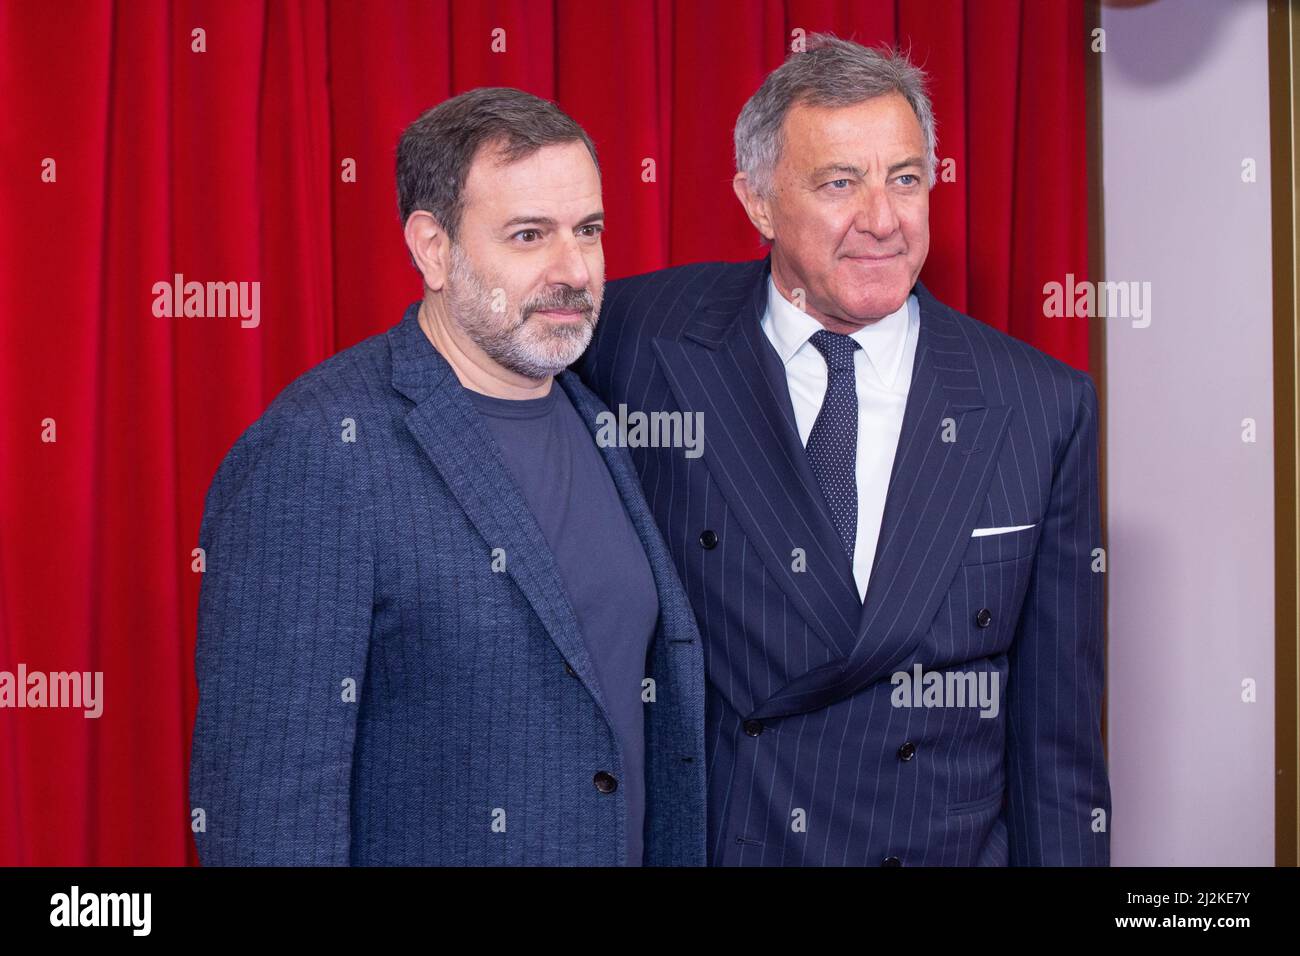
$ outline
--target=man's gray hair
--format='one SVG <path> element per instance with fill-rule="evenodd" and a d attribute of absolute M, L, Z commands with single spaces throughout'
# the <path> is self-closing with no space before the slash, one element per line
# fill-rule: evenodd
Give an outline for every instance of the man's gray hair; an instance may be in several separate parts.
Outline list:
<path fill-rule="evenodd" d="M 937 167 L 935 121 L 926 86 L 926 73 L 900 52 L 888 46 L 871 48 L 824 33 L 809 35 L 804 52 L 792 53 L 783 65 L 771 72 L 740 112 L 734 131 L 736 171 L 746 173 L 756 194 L 767 195 L 783 145 L 783 123 L 790 109 L 797 104 L 825 107 L 852 106 L 878 96 L 899 93 L 907 100 L 918 120 L 924 137 L 926 170 L 931 188 L 935 185 Z"/>
<path fill-rule="evenodd" d="M 456 240 L 464 208 L 463 191 L 471 165 L 481 148 L 495 148 L 497 160 L 513 164 L 546 146 L 578 142 L 586 146 L 599 175 L 599 166 L 594 145 L 582 127 L 553 103 L 517 89 L 485 87 L 470 90 L 429 109 L 405 129 L 398 144 L 396 166 L 399 213 L 403 224 L 416 209 L 430 212 L 452 241 Z"/>

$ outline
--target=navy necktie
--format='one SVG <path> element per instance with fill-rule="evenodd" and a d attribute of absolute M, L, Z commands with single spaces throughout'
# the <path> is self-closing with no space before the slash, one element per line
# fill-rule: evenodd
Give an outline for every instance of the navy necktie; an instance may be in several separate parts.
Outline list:
<path fill-rule="evenodd" d="M 831 511 L 833 520 L 851 563 L 854 555 L 858 512 L 856 476 L 858 422 L 858 401 L 855 379 L 854 354 L 861 346 L 847 335 L 820 330 L 809 341 L 824 356 L 828 369 L 828 382 L 825 397 L 808 438 L 805 448 L 811 467 Z"/>

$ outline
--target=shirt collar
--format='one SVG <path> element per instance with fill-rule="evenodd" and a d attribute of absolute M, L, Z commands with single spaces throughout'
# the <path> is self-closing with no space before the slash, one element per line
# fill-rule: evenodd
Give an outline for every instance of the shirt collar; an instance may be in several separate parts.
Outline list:
<path fill-rule="evenodd" d="M 909 294 L 900 307 L 890 314 L 849 334 L 863 350 L 876 373 L 885 385 L 892 387 L 896 379 L 903 354 L 912 311 L 911 305 L 915 295 Z M 788 365 L 791 360 L 807 343 L 813 334 L 823 328 L 820 322 L 788 301 L 776 287 L 773 279 L 769 274 L 767 305 L 762 321 L 763 328 L 784 364 Z"/>

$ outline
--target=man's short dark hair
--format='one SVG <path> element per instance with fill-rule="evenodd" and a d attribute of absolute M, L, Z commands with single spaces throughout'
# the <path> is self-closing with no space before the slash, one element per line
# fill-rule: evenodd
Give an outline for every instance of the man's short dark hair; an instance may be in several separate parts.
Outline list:
<path fill-rule="evenodd" d="M 396 175 L 400 218 L 404 224 L 414 210 L 430 212 L 454 242 L 463 213 L 463 193 L 470 166 L 481 149 L 494 148 L 501 163 L 513 163 L 547 146 L 581 141 L 586 146 L 599 173 L 595 147 L 584 129 L 552 102 L 513 88 L 486 87 L 470 90 L 429 109 L 402 132 L 397 151 Z"/>

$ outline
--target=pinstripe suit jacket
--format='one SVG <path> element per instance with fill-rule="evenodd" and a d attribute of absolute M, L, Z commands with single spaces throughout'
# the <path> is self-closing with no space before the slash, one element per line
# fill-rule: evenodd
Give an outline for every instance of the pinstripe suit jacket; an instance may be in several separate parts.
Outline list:
<path fill-rule="evenodd" d="M 598 791 L 592 778 L 603 769 L 619 780 L 623 764 L 594 668 L 551 551 L 490 434 L 454 374 L 417 325 L 417 302 L 393 329 L 339 353 L 289 385 L 231 449 L 209 490 L 200 538 L 207 559 L 200 600 L 196 662 L 200 694 L 190 773 L 191 806 L 204 810 L 206 829 L 195 838 L 203 864 L 540 864 L 621 865 L 626 859 L 626 790 Z M 703 653 L 691 609 L 624 449 L 609 446 L 601 451 L 646 552 L 657 585 L 660 615 L 648 659 L 656 700 L 646 705 L 646 864 L 704 864 Z M 601 405 L 572 372 L 556 378 L 593 431 Z M 342 441 L 347 419 L 355 426 L 355 442 Z"/>
<path fill-rule="evenodd" d="M 1107 865 L 1110 796 L 1100 730 L 1103 666 L 1101 575 L 1092 571 L 1094 548 L 1100 547 L 1096 396 L 1090 377 L 937 301 L 919 281 L 920 332 L 910 389 L 865 603 L 858 599 L 851 568 L 798 438 L 782 364 L 760 329 L 770 262 L 694 264 L 609 283 L 596 338 L 577 368 L 612 408 L 703 413 L 703 456 L 689 459 L 680 448 L 634 448 L 633 460 L 692 602 L 705 643 L 710 862 L 714 864 Z M 979 707 L 895 707 L 896 674 L 921 672 L 999 681 L 997 716 L 981 717 Z M 973 537 L 974 529 L 1023 526 L 1029 530 Z"/>

